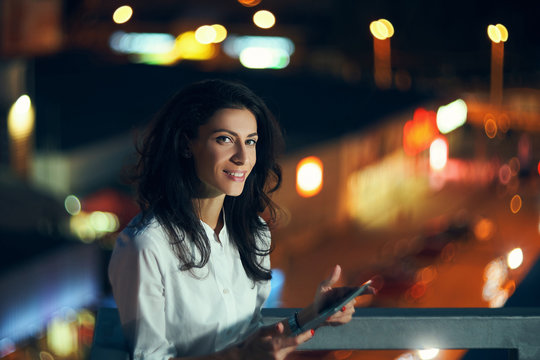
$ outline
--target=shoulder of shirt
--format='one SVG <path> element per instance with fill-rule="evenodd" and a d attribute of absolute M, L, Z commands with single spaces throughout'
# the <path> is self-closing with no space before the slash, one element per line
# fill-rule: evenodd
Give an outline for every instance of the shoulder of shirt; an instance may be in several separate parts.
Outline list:
<path fill-rule="evenodd" d="M 140 214 L 133 218 L 123 231 L 119 235 L 117 242 L 117 247 L 123 246 L 130 247 L 137 251 L 152 250 L 157 250 L 157 249 L 168 245 L 167 237 L 163 228 L 155 218 L 153 217 L 143 220 L 141 214 Z"/>

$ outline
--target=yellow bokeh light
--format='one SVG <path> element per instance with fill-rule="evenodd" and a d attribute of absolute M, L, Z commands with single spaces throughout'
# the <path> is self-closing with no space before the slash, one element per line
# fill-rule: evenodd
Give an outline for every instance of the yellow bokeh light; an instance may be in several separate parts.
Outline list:
<path fill-rule="evenodd" d="M 388 20 L 384 19 L 380 19 L 376 21 L 372 21 L 370 24 L 370 30 L 373 36 L 378 39 L 380 40 L 384 40 L 389 38 L 393 36 L 394 32 L 394 29 L 392 25 Z"/>
<path fill-rule="evenodd" d="M 512 213 L 517 214 L 520 210 L 522 206 L 522 201 L 521 197 L 517 194 L 513 196 L 510 203 L 510 208 L 512 212 Z"/>
<path fill-rule="evenodd" d="M 388 20 L 384 19 L 379 19 L 379 22 L 383 24 L 387 30 L 387 38 L 389 38 L 393 36 L 394 32 L 394 28 L 392 24 Z"/>
<path fill-rule="evenodd" d="M 387 31 L 387 30 L 383 23 L 382 23 L 378 21 L 374 21 L 370 23 L 370 30 L 373 36 L 378 39 L 382 40 L 386 39 Z"/>
<path fill-rule="evenodd" d="M 276 22 L 275 17 L 270 11 L 265 10 L 261 10 L 256 12 L 253 16 L 253 21 L 255 25 L 261 28 L 266 29 L 271 28 L 275 23 Z"/>
<path fill-rule="evenodd" d="M 118 8 L 117 8 L 113 14 L 113 21 L 118 24 L 122 24 L 125 23 L 130 20 L 133 14 L 133 11 L 131 7 L 127 5 L 125 5 Z"/>
<path fill-rule="evenodd" d="M 188 31 L 178 36 L 175 43 L 175 47 L 174 51 L 176 56 L 178 59 L 199 60 L 206 60 L 210 59 L 214 57 L 216 52 L 214 44 L 202 44 L 196 40 L 195 31 Z"/>
<path fill-rule="evenodd" d="M 499 31 L 500 35 L 500 39 L 502 42 L 506 42 L 508 39 L 508 31 L 504 25 L 500 24 L 496 24 L 495 26 Z"/>
<path fill-rule="evenodd" d="M 202 44 L 209 44 L 214 42 L 217 36 L 217 32 L 216 31 L 213 27 L 208 25 L 206 25 L 199 27 L 195 32 L 195 37 L 198 42 Z"/>
<path fill-rule="evenodd" d="M 310 156 L 301 160 L 297 165 L 296 186 L 298 194 L 304 197 L 310 197 L 319 193 L 322 188 L 323 180 L 323 165 L 320 159 L 314 156 Z"/>
<path fill-rule="evenodd" d="M 18 99 L 12 106 L 8 114 L 8 134 L 14 139 L 19 139 L 28 137 L 32 132 L 34 128 L 35 116 L 31 101 L 29 95 L 21 95 Z"/>
<path fill-rule="evenodd" d="M 487 29 L 487 32 L 490 39 L 492 41 L 495 43 L 504 42 L 506 42 L 508 38 L 508 31 L 505 26 L 501 24 L 496 24 L 498 25 L 489 25 Z"/>
<path fill-rule="evenodd" d="M 210 26 L 214 29 L 215 33 L 216 31 L 216 36 L 213 42 L 215 43 L 219 43 L 225 40 L 227 36 L 227 32 L 226 28 L 222 25 L 218 24 L 214 24 Z"/>
<path fill-rule="evenodd" d="M 491 41 L 492 41 L 495 43 L 499 43 L 501 40 L 501 34 L 499 29 L 494 25 L 489 25 L 487 29 L 487 33 Z"/>
<path fill-rule="evenodd" d="M 48 325 L 47 330 L 47 344 L 50 350 L 55 354 L 61 357 L 66 357 L 76 352 L 78 348 L 78 342 L 76 325 L 68 319 L 64 319 L 56 316 Z"/>

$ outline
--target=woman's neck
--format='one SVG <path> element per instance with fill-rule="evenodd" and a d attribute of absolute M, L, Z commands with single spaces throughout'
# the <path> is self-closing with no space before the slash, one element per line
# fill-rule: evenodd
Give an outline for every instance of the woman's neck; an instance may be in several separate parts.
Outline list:
<path fill-rule="evenodd" d="M 223 206 L 225 195 L 211 198 L 197 198 L 193 200 L 195 209 L 197 209 L 199 218 L 213 229 L 218 234 L 223 226 L 223 222 L 222 218 L 221 213 Z"/>

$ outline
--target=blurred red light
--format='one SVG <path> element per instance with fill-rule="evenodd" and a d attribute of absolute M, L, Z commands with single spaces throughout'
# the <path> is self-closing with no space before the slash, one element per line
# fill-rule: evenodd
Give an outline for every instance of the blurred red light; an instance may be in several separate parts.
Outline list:
<path fill-rule="evenodd" d="M 422 108 L 418 108 L 415 112 L 412 120 L 406 122 L 403 131 L 403 147 L 406 154 L 412 156 L 428 148 L 433 140 L 439 135 L 439 132 L 436 123 L 436 113 L 433 111 L 428 111 Z"/>

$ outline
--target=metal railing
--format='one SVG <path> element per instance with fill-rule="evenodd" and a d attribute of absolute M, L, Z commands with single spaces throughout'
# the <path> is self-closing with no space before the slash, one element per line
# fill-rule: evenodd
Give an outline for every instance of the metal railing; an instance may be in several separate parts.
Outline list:
<path fill-rule="evenodd" d="M 420 308 L 416 309 L 394 308 L 357 308 L 351 322 L 343 326 L 335 327 L 325 327 L 318 329 L 315 337 L 301 346 L 299 350 L 365 350 L 438 348 L 439 349 L 509 349 L 509 358 L 523 360 L 540 360 L 540 308 L 499 308 L 495 309 L 477 308 Z M 116 309 L 102 308 L 98 313 L 91 359 L 128 359 Z M 263 309 L 263 316 L 265 323 L 273 323 L 290 315 L 298 309 L 286 308 Z"/>

